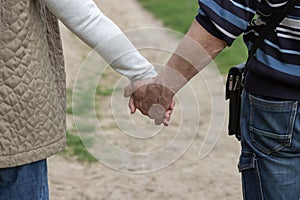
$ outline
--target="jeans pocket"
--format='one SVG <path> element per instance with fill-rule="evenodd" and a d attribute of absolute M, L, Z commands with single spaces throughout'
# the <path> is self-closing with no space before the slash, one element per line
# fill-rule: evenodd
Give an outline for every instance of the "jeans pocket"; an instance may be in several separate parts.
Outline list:
<path fill-rule="evenodd" d="M 291 143 L 293 130 L 297 112 L 298 101 L 272 101 L 250 95 L 249 96 L 250 104 L 251 108 L 250 125 L 250 129 L 251 143 L 258 149 L 268 155 L 274 152 L 278 152 L 280 150 L 285 147 L 290 146 Z"/>
<path fill-rule="evenodd" d="M 260 174 L 256 158 L 256 156 L 254 153 L 250 153 L 242 152 L 239 162 L 238 167 L 242 175 L 242 179 L 243 199 L 246 200 L 262 200 L 263 198 L 263 194 L 261 181 Z"/>

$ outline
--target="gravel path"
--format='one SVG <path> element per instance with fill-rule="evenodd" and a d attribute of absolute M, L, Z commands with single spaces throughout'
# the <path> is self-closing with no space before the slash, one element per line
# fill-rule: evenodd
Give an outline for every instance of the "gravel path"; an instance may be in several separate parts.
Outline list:
<path fill-rule="evenodd" d="M 71 158 L 67 158 L 57 155 L 50 158 L 48 162 L 49 168 L 50 196 L 54 200 L 95 200 L 195 200 L 211 200 L 220 199 L 237 200 L 242 199 L 240 177 L 237 169 L 237 165 L 240 147 L 233 137 L 227 137 L 225 125 L 220 136 L 216 133 L 223 124 L 218 118 L 218 112 L 214 118 L 212 114 L 213 106 L 219 111 L 224 110 L 223 86 L 220 87 L 220 80 L 209 66 L 189 83 L 181 93 L 184 94 L 191 87 L 195 91 L 198 105 L 189 104 L 191 96 L 187 95 L 181 95 L 169 128 L 165 129 L 165 135 L 156 140 L 140 146 L 134 144 L 131 140 L 124 142 L 124 138 L 118 137 L 119 129 L 110 125 L 114 121 L 114 117 L 108 110 L 100 110 L 102 125 L 109 127 L 110 136 L 117 144 L 125 148 L 141 150 L 146 147 L 150 149 L 157 144 L 162 145 L 170 139 L 180 124 L 184 127 L 183 134 L 190 134 L 192 127 L 188 127 L 191 119 L 181 118 L 180 107 L 186 104 L 191 110 L 198 106 L 200 115 L 199 130 L 190 148 L 173 164 L 163 169 L 154 172 L 142 174 L 130 174 L 111 169 L 99 163 L 89 164 L 79 162 Z M 141 7 L 136 0 L 95 0 L 105 14 L 118 24 L 124 32 L 138 28 L 153 27 L 163 28 L 162 23 Z M 67 87 L 72 88 L 78 70 L 82 62 L 90 52 L 90 48 L 79 40 L 62 25 L 63 41 L 66 59 Z M 168 34 L 166 30 L 157 34 L 141 31 L 129 31 L 128 35 L 137 47 L 147 46 L 162 47 L 173 50 L 180 40 L 176 36 Z M 143 50 L 141 51 L 152 63 L 165 63 L 170 55 L 169 53 Z M 97 58 L 89 57 L 90 65 L 97 67 L 102 64 L 97 62 Z M 68 116 L 68 128 L 72 129 L 74 125 L 71 116 Z M 103 98 L 101 105 L 110 104 L 110 98 Z M 112 77 L 118 80 L 119 76 L 112 72 Z M 207 95 L 220 102 L 215 104 Z M 125 109 L 116 107 L 117 112 Z M 206 135 L 209 130 L 214 134 Z M 124 123 L 128 119 L 124 115 Z M 223 117 L 221 111 L 219 118 Z M 136 115 L 136 121 L 140 115 Z M 199 157 L 200 148 L 201 153 Z"/>

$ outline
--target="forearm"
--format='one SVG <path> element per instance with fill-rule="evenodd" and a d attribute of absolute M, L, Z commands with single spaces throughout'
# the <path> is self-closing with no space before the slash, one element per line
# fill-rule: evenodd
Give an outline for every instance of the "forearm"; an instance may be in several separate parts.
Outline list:
<path fill-rule="evenodd" d="M 56 15 L 67 27 L 86 43 L 97 51 L 105 60 L 109 64 L 118 72 L 132 80 L 135 80 L 147 78 L 152 78 L 157 75 L 152 65 L 142 56 L 140 54 L 133 45 L 118 27 L 102 13 L 92 0 L 77 1 L 71 0 L 43 0 L 52 13 Z"/>
<path fill-rule="evenodd" d="M 191 79 L 197 74 L 217 56 L 226 46 L 225 42 L 215 37 L 209 33 L 195 20 L 186 35 L 180 43 L 174 54 L 171 57 L 167 64 L 167 67 L 163 68 L 158 78 L 162 83 L 174 93 L 175 93 L 187 83 Z"/>

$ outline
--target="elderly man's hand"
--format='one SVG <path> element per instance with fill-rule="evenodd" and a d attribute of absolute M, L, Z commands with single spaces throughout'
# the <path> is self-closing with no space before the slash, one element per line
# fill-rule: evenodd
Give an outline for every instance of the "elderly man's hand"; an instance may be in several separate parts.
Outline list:
<path fill-rule="evenodd" d="M 159 125 L 159 124 L 163 123 L 167 127 L 174 107 L 174 101 L 173 99 L 174 93 L 170 90 L 162 85 L 158 78 L 151 79 L 138 81 L 137 81 L 125 87 L 124 92 L 124 97 L 130 97 L 129 103 L 129 107 L 131 111 L 131 113 L 135 113 L 136 109 L 138 109 L 145 115 L 149 116 L 150 118 L 155 120 L 155 124 Z"/>

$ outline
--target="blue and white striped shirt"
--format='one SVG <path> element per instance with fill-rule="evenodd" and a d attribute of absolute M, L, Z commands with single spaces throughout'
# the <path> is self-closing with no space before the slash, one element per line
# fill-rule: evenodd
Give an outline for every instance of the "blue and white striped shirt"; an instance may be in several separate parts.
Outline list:
<path fill-rule="evenodd" d="M 297 2 L 295 6 L 289 12 L 287 16 L 276 28 L 276 30 L 268 35 L 261 46 L 256 52 L 255 56 L 251 58 L 248 64 L 248 70 L 245 82 L 245 87 L 251 92 L 258 95 L 289 99 L 293 99 L 300 100 L 300 3 Z M 248 26 L 255 15 L 256 14 L 262 14 L 258 10 L 261 8 L 271 12 L 276 9 L 285 4 L 287 0 L 264 0 L 260 2 L 257 0 L 199 0 L 199 12 L 195 19 L 209 32 L 213 35 L 223 40 L 230 46 L 235 39 L 242 33 L 244 36 L 244 40 L 249 49 L 252 46 L 254 39 L 258 36 L 262 26 Z M 265 3 L 269 8 L 262 8 L 262 3 Z"/>

